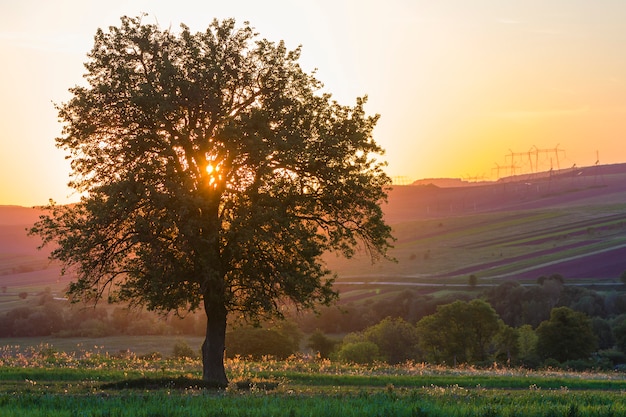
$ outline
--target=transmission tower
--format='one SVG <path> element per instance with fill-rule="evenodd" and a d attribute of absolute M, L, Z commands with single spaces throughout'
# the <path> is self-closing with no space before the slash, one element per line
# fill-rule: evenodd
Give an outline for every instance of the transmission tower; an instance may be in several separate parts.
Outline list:
<path fill-rule="evenodd" d="M 598 186 L 598 179 L 602 180 L 601 181 L 601 184 L 604 185 L 604 178 L 601 173 L 599 163 L 600 165 L 599 153 L 598 149 L 597 151 L 596 149 L 596 161 L 594 165 L 594 186 Z"/>
<path fill-rule="evenodd" d="M 493 176 L 493 171 L 496 170 L 497 174 L 496 173 L 496 178 L 497 180 L 500 179 L 500 172 L 501 168 L 499 164 L 497 163 L 495 163 L 496 167 L 492 168 L 492 174 Z"/>
<path fill-rule="evenodd" d="M 539 154 L 543 153 L 547 156 L 553 154 L 556 160 L 557 170 L 560 170 L 560 162 L 559 155 L 562 154 L 565 156 L 565 150 L 560 148 L 558 143 L 554 148 L 540 149 L 533 145 L 533 146 L 529 152 L 529 158 L 533 148 L 535 149 L 534 152 L 536 157 L 535 162 L 536 160 L 535 167 L 538 173 L 539 169 L 538 168 L 539 160 Z M 550 158 L 551 163 L 550 170 L 553 170 L 552 158 Z"/>

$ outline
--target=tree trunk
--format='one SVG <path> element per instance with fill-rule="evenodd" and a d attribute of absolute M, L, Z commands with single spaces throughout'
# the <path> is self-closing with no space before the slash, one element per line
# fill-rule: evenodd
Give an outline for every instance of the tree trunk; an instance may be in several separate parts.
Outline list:
<path fill-rule="evenodd" d="M 205 310 L 207 317 L 207 324 L 205 341 L 202 346 L 203 372 L 203 380 L 212 385 L 224 388 L 228 385 L 228 380 L 226 376 L 224 364 L 225 342 L 227 318 L 227 312 L 224 303 L 215 302 L 211 302 L 212 297 L 204 298 Z"/>

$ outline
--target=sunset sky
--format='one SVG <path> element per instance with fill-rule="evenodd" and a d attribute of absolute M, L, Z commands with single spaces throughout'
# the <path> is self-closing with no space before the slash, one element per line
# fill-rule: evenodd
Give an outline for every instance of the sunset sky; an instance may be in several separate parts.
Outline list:
<path fill-rule="evenodd" d="M 194 1 L 118 0 L 100 1 L 76 0 L 0 0 L 0 205 L 40 205 L 52 198 L 61 204 L 79 199 L 67 187 L 69 163 L 53 141 L 62 132 L 53 104 L 69 100 L 68 88 L 81 82 L 87 52 L 91 49 L 96 29 L 119 24 L 119 16 L 149 13 L 145 21 L 176 30 L 182 22 L 195 31 L 205 30 L 213 18 L 234 17 L 238 22 L 249 21 L 262 37 L 277 41 L 283 39 L 290 48 L 303 45 L 301 63 L 307 72 L 317 68 L 317 76 L 340 103 L 354 104 L 355 97 L 368 94 L 367 112 L 382 115 L 374 136 L 385 149 L 389 176 L 414 179 L 434 177 L 496 178 L 498 164 L 502 176 L 514 165 L 517 173 L 542 170 L 594 165 L 597 151 L 601 164 L 626 162 L 626 0 L 527 0 L 493 0 L 281 1 L 268 0 Z"/>

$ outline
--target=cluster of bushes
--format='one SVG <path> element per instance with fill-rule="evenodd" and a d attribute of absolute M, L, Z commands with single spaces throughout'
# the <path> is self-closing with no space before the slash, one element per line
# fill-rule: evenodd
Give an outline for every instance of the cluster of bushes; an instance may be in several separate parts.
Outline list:
<path fill-rule="evenodd" d="M 611 368 L 626 363 L 626 316 L 616 321 L 616 326 L 607 330 L 614 332 L 616 343 L 609 349 L 599 350 L 599 340 L 598 329 L 587 315 L 567 307 L 556 307 L 552 309 L 549 319 L 545 320 L 535 329 L 526 324 L 516 328 L 506 325 L 494 309 L 485 301 L 476 299 L 469 302 L 457 301 L 439 307 L 435 313 L 424 317 L 414 325 L 401 318 L 388 318 L 359 332 L 347 334 L 328 356 L 345 362 L 364 363 L 382 361 L 394 364 L 410 361 L 427 362 L 455 366 L 462 363 L 477 365 L 492 365 L 495 361 L 502 364 L 534 368 L 541 366 L 559 366 L 576 369 L 591 368 Z"/>
<path fill-rule="evenodd" d="M 534 328 L 527 324 L 517 327 L 508 326 L 489 303 L 479 298 L 469 301 L 457 301 L 439 306 L 433 314 L 425 316 L 416 323 L 411 323 L 400 317 L 388 317 L 360 331 L 347 334 L 341 339 L 333 338 L 318 329 L 310 335 L 304 349 L 321 357 L 345 362 L 360 363 L 386 362 L 392 364 L 399 364 L 409 361 L 425 362 L 453 366 L 464 364 L 491 366 L 495 362 L 505 365 L 534 368 L 543 366 L 562 367 L 573 369 L 598 368 L 610 369 L 626 362 L 626 315 L 616 319 L 614 327 L 600 327 L 585 314 L 566 307 L 553 307 L 548 318 Z M 283 359 L 300 351 L 302 333 L 291 321 L 261 328 L 241 327 L 229 332 L 227 338 L 227 355 L 232 357 L 237 355 L 259 359 L 266 355 Z M 615 343 L 607 349 L 600 349 L 600 341 L 607 331 L 613 335 Z"/>
<path fill-rule="evenodd" d="M 510 281 L 483 291 L 473 290 L 437 298 L 409 290 L 399 293 L 395 296 L 326 308 L 318 315 L 293 316 L 291 321 L 266 324 L 259 327 L 234 326 L 227 333 L 227 357 L 239 356 L 259 359 L 266 355 L 282 359 L 304 350 L 317 355 L 343 361 L 363 363 L 381 361 L 396 364 L 409 360 L 452 365 L 461 363 L 484 364 L 498 362 L 532 367 L 561 364 L 574 368 L 622 365 L 626 363 L 626 294 L 613 291 L 601 293 L 589 289 L 567 285 L 559 275 L 538 278 L 536 285 L 526 286 Z M 97 337 L 113 335 L 205 335 L 206 322 L 202 314 L 188 316 L 183 319 L 173 316 L 163 317 L 153 313 L 130 311 L 124 308 L 107 306 L 87 307 L 55 299 L 47 291 L 35 298 L 31 297 L 21 306 L 0 315 L 0 337 L 46 336 L 71 337 Z M 303 342 L 303 334 L 310 334 L 308 341 Z"/>
<path fill-rule="evenodd" d="M 370 299 L 359 303 L 351 302 L 344 304 L 340 308 L 332 307 L 321 308 L 319 314 L 308 314 L 297 319 L 299 325 L 304 332 L 309 333 L 318 329 L 328 334 L 343 334 L 362 330 L 379 322 L 387 317 L 398 317 L 414 324 L 424 317 L 435 313 L 438 306 L 448 304 L 457 300 L 468 301 L 477 298 L 486 300 L 496 311 L 507 325 L 517 327 L 527 324 L 535 328 L 542 322 L 549 319 L 551 310 L 555 307 L 568 307 L 573 310 L 585 313 L 589 317 L 609 320 L 626 313 L 626 293 L 613 290 L 600 292 L 579 286 L 567 285 L 562 276 L 556 274 L 548 277 L 541 277 L 532 285 L 523 285 L 515 281 L 507 281 L 498 286 L 483 290 L 475 289 L 468 291 L 451 292 L 444 296 L 424 294 L 417 290 L 406 290 L 394 296 L 376 299 Z"/>

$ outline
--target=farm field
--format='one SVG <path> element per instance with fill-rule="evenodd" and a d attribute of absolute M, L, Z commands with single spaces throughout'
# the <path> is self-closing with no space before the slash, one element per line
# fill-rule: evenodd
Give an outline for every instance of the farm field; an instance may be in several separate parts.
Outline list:
<path fill-rule="evenodd" d="M 517 184 L 509 184 L 506 192 L 494 185 L 451 190 L 413 187 L 397 188 L 392 192 L 387 212 L 397 240 L 392 255 L 397 262 L 383 262 L 372 265 L 364 257 L 346 260 L 329 257 L 331 268 L 338 271 L 338 282 L 392 282 L 410 285 L 467 283 L 468 275 L 477 275 L 480 284 L 496 285 L 507 279 L 535 281 L 541 275 L 561 274 L 567 280 L 591 281 L 607 285 L 617 282 L 626 265 L 623 261 L 626 250 L 626 190 L 622 183 L 609 183 L 605 187 L 575 190 L 567 188 L 567 181 L 563 180 L 563 191 L 547 196 L 521 196 L 511 189 Z M 425 215 L 423 207 L 445 197 L 448 204 L 463 207 L 461 202 L 472 196 L 486 201 L 481 209 L 469 207 L 454 212 Z M 411 221 L 409 207 L 413 205 L 414 215 Z"/>
<path fill-rule="evenodd" d="M 551 177 L 539 174 L 489 183 L 452 188 L 441 188 L 433 185 L 393 187 L 383 210 L 397 240 L 390 254 L 397 262 L 384 261 L 373 264 L 363 253 L 348 261 L 329 254 L 325 259 L 330 269 L 337 273 L 337 284 L 376 283 L 403 284 L 410 286 L 466 284 L 469 275 L 476 275 L 479 285 L 496 285 L 505 280 L 534 281 L 541 275 L 561 274 L 567 281 L 591 282 L 606 285 L 617 283 L 626 266 L 623 260 L 626 254 L 626 164 L 583 168 L 575 172 L 566 170 Z M 7 301 L 21 291 L 36 293 L 48 287 L 60 297 L 71 277 L 61 277 L 58 265 L 48 263 L 45 251 L 37 251 L 38 239 L 26 236 L 25 230 L 42 214 L 40 209 L 4 206 L 0 208 L 0 294 L 0 301 Z"/>
<path fill-rule="evenodd" d="M 257 362 L 235 359 L 227 361 L 227 370 L 231 383 L 226 389 L 202 388 L 199 360 L 193 359 L 155 359 L 131 354 L 109 355 L 86 350 L 74 353 L 59 352 L 49 344 L 24 348 L 13 345 L 3 347 L 0 354 L 0 415 L 5 416 L 219 416 L 338 416 L 597 416 L 624 415 L 626 411 L 626 379 L 622 373 L 576 373 L 499 368 L 480 370 L 470 368 L 452 369 L 410 363 L 398 366 L 376 365 L 366 366 L 344 365 L 307 358 L 292 358 L 287 361 L 266 360 Z"/>

